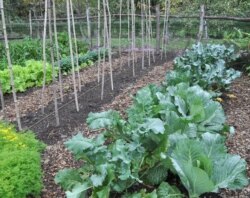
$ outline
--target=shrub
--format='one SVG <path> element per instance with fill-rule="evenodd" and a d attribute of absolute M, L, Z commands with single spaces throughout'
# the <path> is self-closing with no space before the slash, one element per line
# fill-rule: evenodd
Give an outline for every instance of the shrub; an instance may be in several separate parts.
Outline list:
<path fill-rule="evenodd" d="M 0 192 L 0 197 L 12 198 L 16 197 L 25 198 L 28 196 L 38 196 L 42 188 L 42 178 L 40 153 L 43 149 L 45 145 L 36 140 L 34 134 L 30 132 L 23 133 L 17 133 L 13 127 L 7 124 L 1 122 L 0 125 L 0 164 L 1 171 L 0 172 L 0 181 L 1 185 Z"/>

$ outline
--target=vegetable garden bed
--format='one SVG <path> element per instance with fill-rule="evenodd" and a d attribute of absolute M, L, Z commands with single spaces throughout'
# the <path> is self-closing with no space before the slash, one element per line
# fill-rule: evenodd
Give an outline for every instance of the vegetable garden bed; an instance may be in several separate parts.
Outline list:
<path fill-rule="evenodd" d="M 97 95 L 94 90 L 88 99 L 83 96 L 85 103 L 89 106 L 81 108 L 87 113 L 83 115 L 79 118 L 75 117 L 68 118 L 68 114 L 64 114 L 68 121 L 66 119 L 63 126 L 66 133 L 59 133 L 61 129 L 53 126 L 53 121 L 52 119 L 50 128 L 46 128 L 45 122 L 38 124 L 43 127 L 37 127 L 38 135 L 43 134 L 39 137 L 51 145 L 46 150 L 43 157 L 44 181 L 45 187 L 43 191 L 42 197 L 64 197 L 65 195 L 58 186 L 54 185 L 54 177 L 56 172 L 62 168 L 71 167 L 78 167 L 82 164 L 74 161 L 69 153 L 65 149 L 62 142 L 74 133 L 76 128 L 88 134 L 88 129 L 83 124 L 87 114 L 90 111 L 96 111 L 105 110 L 108 108 L 124 111 L 125 108 L 131 104 L 131 99 L 127 96 L 130 94 L 134 94 L 138 88 L 140 88 L 150 83 L 161 82 L 164 78 L 166 69 L 172 68 L 168 65 L 164 64 L 163 66 L 158 66 L 153 69 L 153 71 L 146 74 L 148 70 L 140 72 L 137 69 L 137 81 L 131 77 L 131 69 L 127 68 L 122 72 L 115 75 L 117 89 L 118 91 L 112 93 L 103 103 L 95 102 L 92 103 L 96 97 L 99 101 L 100 95 L 98 90 Z M 250 101 L 249 100 L 250 91 L 249 86 L 249 77 L 245 76 L 242 76 L 235 82 L 230 90 L 230 94 L 224 94 L 221 101 L 228 116 L 228 123 L 236 128 L 236 136 L 227 140 L 227 144 L 231 153 L 239 154 L 248 162 L 248 177 L 249 175 L 249 143 L 250 137 L 249 124 L 250 122 L 248 118 Z M 219 197 L 233 197 L 238 195 L 240 197 L 249 197 L 249 186 L 240 191 L 224 191 L 220 194 L 213 194 L 212 197 L 216 196 Z M 32 113 L 28 115 L 26 123 L 32 122 L 33 116 L 37 115 Z M 73 111 L 73 106 L 64 112 L 70 113 L 71 117 L 74 110 Z M 68 95 L 66 101 L 70 102 L 72 96 Z M 86 87 L 90 88 L 95 86 L 91 84 L 86 84 Z M 51 106 L 51 111 L 53 111 L 53 104 L 49 104 L 48 107 Z M 112 194 L 113 197 L 120 197 L 116 194 Z M 49 141 L 55 138 L 58 142 L 53 141 Z M 116 96 L 114 100 L 111 103 L 111 99 Z M 72 120 L 80 119 L 78 121 L 72 122 Z M 141 64 L 138 62 L 138 69 Z M 162 65 L 159 63 L 155 65 Z M 120 86 L 118 82 L 122 83 Z M 107 82 L 107 89 L 109 84 Z"/>

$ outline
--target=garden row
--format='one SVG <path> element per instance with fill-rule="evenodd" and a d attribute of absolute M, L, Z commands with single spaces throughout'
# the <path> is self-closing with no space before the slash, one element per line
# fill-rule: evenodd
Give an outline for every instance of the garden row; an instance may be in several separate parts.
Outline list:
<path fill-rule="evenodd" d="M 92 197 L 101 198 L 117 196 L 125 198 L 144 198 L 183 197 L 188 196 L 194 198 L 208 192 L 217 192 L 222 188 L 235 189 L 240 189 L 249 184 L 246 174 L 246 161 L 239 156 L 227 153 L 225 142 L 227 136 L 233 136 L 234 130 L 225 124 L 226 118 L 221 104 L 213 99 L 226 90 L 234 79 L 240 76 L 240 72 L 227 67 L 227 63 L 235 59 L 233 47 L 227 48 L 222 45 L 209 45 L 196 44 L 182 56 L 176 58 L 174 62 L 174 71 L 167 73 L 166 79 L 161 86 L 150 85 L 139 90 L 135 97 L 132 106 L 127 110 L 127 114 L 125 119 L 116 111 L 111 110 L 99 113 L 90 113 L 87 119 L 88 127 L 94 131 L 101 130 L 100 134 L 92 138 L 85 137 L 80 133 L 65 143 L 66 147 L 73 153 L 77 160 L 85 161 L 80 169 L 65 169 L 58 172 L 54 181 L 65 189 L 67 197 Z"/>
<path fill-rule="evenodd" d="M 22 66 L 18 65 L 13 65 L 14 82 L 15 88 L 17 92 L 23 92 L 29 88 L 34 87 L 39 87 L 43 85 L 44 72 L 43 67 L 43 61 L 29 60 L 24 62 L 26 63 Z M 84 54 L 80 54 L 78 57 L 79 68 L 75 69 L 80 69 L 85 68 L 89 66 L 92 66 L 95 61 L 98 60 L 98 51 L 90 51 Z M 5 70 L 0 70 L 0 83 L 2 87 L 3 93 L 10 93 L 12 89 L 11 87 L 9 71 L 8 69 L 3 69 Z M 60 67 L 63 74 L 66 74 L 70 72 L 72 67 L 71 64 L 71 57 L 65 57 L 60 60 L 56 65 L 55 72 L 56 70 L 56 76 L 58 76 L 58 70 L 59 72 L 58 66 Z M 47 63 L 46 66 L 46 83 L 50 83 L 53 79 L 52 68 L 51 64 Z M 77 58 L 74 57 L 74 63 L 76 67 Z M 101 50 L 101 56 L 103 56 L 105 52 L 104 50 Z"/>

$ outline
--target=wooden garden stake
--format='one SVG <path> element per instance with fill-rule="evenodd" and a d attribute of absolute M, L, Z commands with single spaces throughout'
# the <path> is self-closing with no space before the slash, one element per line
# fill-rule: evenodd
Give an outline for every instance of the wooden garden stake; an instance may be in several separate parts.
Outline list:
<path fill-rule="evenodd" d="M 169 36 L 168 33 L 169 35 L 168 30 L 168 23 L 170 11 L 170 2 L 171 4 L 170 0 L 166 0 L 165 3 L 165 9 L 164 20 L 164 24 L 162 36 L 162 44 L 161 57 L 162 60 L 163 56 L 163 50 L 166 58 L 166 49 L 165 49 L 168 43 Z"/>
<path fill-rule="evenodd" d="M 30 9 L 29 12 L 29 18 L 30 32 L 30 37 L 31 39 L 33 34 L 32 29 L 32 13 Z"/>
<path fill-rule="evenodd" d="M 71 35 L 71 30 L 70 13 L 70 0 L 66 0 L 67 14 L 68 33 L 69 39 L 70 56 L 71 58 L 72 74 L 73 85 L 74 89 L 75 103 L 77 112 L 79 112 L 78 96 L 77 91 L 76 85 L 75 72 L 74 60 L 72 44 Z"/>
<path fill-rule="evenodd" d="M 3 114 L 4 119 L 6 117 L 5 112 L 5 104 L 3 94 L 1 82 L 0 83 L 0 97 Z"/>
<path fill-rule="evenodd" d="M 135 78 L 135 9 L 134 0 L 131 0 L 131 11 L 132 27 L 132 63 L 133 75 Z"/>
<path fill-rule="evenodd" d="M 131 1 L 127 0 L 127 13 L 128 19 L 127 17 L 128 25 L 128 67 L 130 67 L 130 61 L 131 57 L 129 56 L 131 55 L 130 52 L 131 54 L 130 49 L 131 51 L 130 46 L 130 2 Z"/>
<path fill-rule="evenodd" d="M 53 14 L 54 24 L 53 22 L 54 28 L 54 35 L 55 39 L 56 53 L 57 60 L 58 64 L 59 74 L 59 86 L 60 94 L 61 102 L 63 102 L 63 96 L 62 81 L 62 75 L 60 61 L 59 45 L 58 43 L 57 28 L 56 19 L 56 15 L 55 0 L 52 0 L 53 8 Z"/>
<path fill-rule="evenodd" d="M 14 76 L 12 66 L 10 54 L 8 41 L 6 28 L 5 19 L 4 11 L 3 0 L 0 0 L 0 6 L 2 19 L 2 23 L 4 36 L 6 52 L 8 63 L 9 73 L 10 77 L 10 81 L 12 89 L 12 91 L 14 102 L 16 114 L 16 118 L 19 130 L 23 129 L 22 128 L 21 124 L 19 108 L 17 99 L 16 94 L 14 82 Z"/>
<path fill-rule="evenodd" d="M 75 49 L 76 65 L 77 70 L 78 82 L 78 87 L 80 93 L 81 91 L 81 79 L 79 64 L 79 57 L 78 52 L 77 41 L 75 27 L 74 16 L 73 9 L 72 0 L 70 0 L 70 9 L 71 15 L 70 15 L 72 19 L 72 26 L 73 30 L 74 44 Z M 68 38 L 71 39 L 71 38 L 72 37 Z"/>
<path fill-rule="evenodd" d="M 89 2 L 90 1 L 86 0 L 86 10 L 87 24 L 88 37 L 89 41 L 89 49 L 93 48 L 92 47 L 92 43 L 91 28 L 90 15 Z"/>
<path fill-rule="evenodd" d="M 48 5 L 48 11 L 49 27 L 49 35 L 50 43 L 51 59 L 52 71 L 53 87 L 53 94 L 55 110 L 56 126 L 59 126 L 60 123 L 59 122 L 58 103 L 57 105 L 57 95 L 56 91 L 57 93 L 56 83 L 55 72 L 54 55 L 54 50 L 53 39 L 52 32 L 51 15 L 51 0 L 49 0 Z"/>
<path fill-rule="evenodd" d="M 111 15 L 109 5 L 109 0 L 106 0 L 106 4 L 108 13 L 108 21 L 109 25 L 107 29 L 107 45 L 109 52 L 109 60 L 110 74 L 111 86 L 111 90 L 114 90 L 113 77 L 112 59 L 112 38 L 111 34 L 112 36 L 111 21 Z M 107 19 L 106 22 L 107 24 Z"/>
<path fill-rule="evenodd" d="M 142 57 L 142 69 L 144 69 L 144 63 L 145 65 L 144 61 L 145 57 L 144 42 L 144 10 L 145 8 L 142 0 L 141 1 L 141 40 L 143 41 L 141 41 Z"/>
<path fill-rule="evenodd" d="M 104 26 L 103 41 L 103 45 L 105 50 L 106 50 L 107 36 L 107 22 L 106 11 L 105 0 L 103 0 L 103 5 L 104 21 Z M 102 78 L 101 93 L 101 100 L 103 100 L 104 96 L 104 91 L 105 75 L 105 56 L 103 56 L 102 72 Z"/>
<path fill-rule="evenodd" d="M 45 0 L 45 8 L 44 19 L 44 23 L 43 40 L 43 84 L 41 98 L 41 106 L 42 114 L 44 114 L 44 95 L 46 83 L 46 39 L 47 23 L 47 16 L 48 4 L 48 0 Z"/>
<path fill-rule="evenodd" d="M 205 10 L 205 6 L 203 3 L 200 7 L 200 20 L 199 31 L 197 37 L 197 42 L 200 42 L 201 41 L 204 30 L 204 22 Z"/>
<path fill-rule="evenodd" d="M 121 41 L 122 27 L 121 22 L 122 18 L 121 20 L 122 8 L 122 6 L 123 0 L 120 0 L 120 10 L 119 14 L 120 12 L 119 21 L 119 55 L 121 58 Z M 120 64 L 121 66 L 121 63 Z"/>
<path fill-rule="evenodd" d="M 101 10 L 100 5 L 100 0 L 98 0 L 98 33 L 97 37 L 98 53 L 98 74 L 97 72 L 98 83 L 100 83 L 100 69 L 101 61 L 100 46 L 101 45 L 100 38 L 100 31 L 101 27 L 100 16 L 100 10 L 101 12 L 100 8 Z"/>
<path fill-rule="evenodd" d="M 160 4 L 158 3 L 155 8 L 156 14 L 156 27 L 157 25 L 156 30 L 156 52 L 159 53 L 160 51 Z"/>
<path fill-rule="evenodd" d="M 151 43 L 153 35 L 152 25 L 152 21 L 151 17 L 152 19 L 151 8 L 151 0 L 148 0 L 149 8 L 149 39 L 150 41 L 149 42 Z M 153 61 L 155 62 L 155 49 L 152 50 Z"/>

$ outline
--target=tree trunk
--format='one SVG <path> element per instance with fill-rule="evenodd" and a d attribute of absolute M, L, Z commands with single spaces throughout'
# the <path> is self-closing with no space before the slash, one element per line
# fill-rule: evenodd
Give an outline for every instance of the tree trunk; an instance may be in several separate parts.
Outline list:
<path fill-rule="evenodd" d="M 59 126 L 60 123 L 59 122 L 58 103 L 57 105 L 57 94 L 56 83 L 55 72 L 54 55 L 54 50 L 53 39 L 52 32 L 51 15 L 51 0 L 49 0 L 48 7 L 48 11 L 49 27 L 49 35 L 50 43 L 51 59 L 52 71 L 53 87 L 53 94 L 55 110 L 56 126 Z"/>
<path fill-rule="evenodd" d="M 75 76 L 75 72 L 74 59 L 73 53 L 72 42 L 71 37 L 72 39 L 71 32 L 71 26 L 70 17 L 71 19 L 70 10 L 70 0 L 66 0 L 67 14 L 68 33 L 69 41 L 70 55 L 71 59 L 72 73 L 72 78 L 74 90 L 75 102 L 77 112 L 79 112 L 78 96 L 77 92 Z"/>
<path fill-rule="evenodd" d="M 14 76 L 12 66 L 10 54 L 9 50 L 9 46 L 8 41 L 6 28 L 5 19 L 3 3 L 3 0 L 0 0 L 0 7 L 2 19 L 3 32 L 4 36 L 6 52 L 8 63 L 9 73 L 10 77 L 10 81 L 12 89 L 12 91 L 14 102 L 16 114 L 16 118 L 19 130 L 22 130 L 22 128 L 21 124 L 19 108 L 17 99 L 16 94 L 14 82 Z"/>
<path fill-rule="evenodd" d="M 200 42 L 201 41 L 204 30 L 204 22 L 205 10 L 205 6 L 203 3 L 200 7 L 200 20 L 199 31 L 197 37 L 197 42 Z"/>

